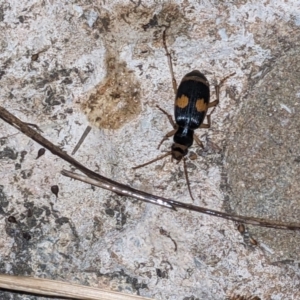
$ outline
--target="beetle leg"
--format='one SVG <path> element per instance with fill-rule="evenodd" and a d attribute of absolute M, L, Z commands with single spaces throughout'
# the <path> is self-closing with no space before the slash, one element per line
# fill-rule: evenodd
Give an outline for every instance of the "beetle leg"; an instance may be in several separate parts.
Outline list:
<path fill-rule="evenodd" d="M 163 32 L 163 44 L 165 49 L 169 67 L 172 79 L 172 83 L 175 96 L 177 92 L 177 85 L 176 80 L 174 74 L 172 60 L 171 54 L 168 50 L 166 42 L 166 33 L 167 27 Z"/>
<path fill-rule="evenodd" d="M 170 123 L 174 129 L 165 135 L 159 144 L 157 149 L 159 149 L 163 142 L 175 134 L 178 128 L 178 127 L 175 123 L 171 115 L 167 113 L 164 109 L 161 108 L 157 105 L 155 106 L 163 113 L 167 116 Z"/>
<path fill-rule="evenodd" d="M 235 72 L 225 77 L 217 84 L 215 86 L 216 97 L 217 99 L 212 102 L 211 101 L 208 105 L 208 108 L 214 107 L 210 114 L 208 115 L 207 116 L 207 120 L 208 124 L 201 124 L 199 128 L 210 128 L 211 124 L 211 120 L 210 117 L 211 115 L 214 111 L 216 107 L 219 103 L 219 99 L 220 89 L 221 87 L 228 78 L 236 74 Z"/>
<path fill-rule="evenodd" d="M 215 106 L 219 103 L 219 99 L 220 89 L 221 87 L 228 78 L 236 74 L 236 72 L 234 72 L 230 74 L 222 79 L 221 80 L 218 84 L 215 85 L 216 98 L 217 98 L 216 100 L 210 103 L 209 102 L 208 108 L 211 107 Z"/>
<path fill-rule="evenodd" d="M 211 117 L 210 119 L 211 115 L 212 114 L 210 114 L 206 116 L 207 118 L 207 120 L 208 124 L 204 124 L 202 123 L 199 128 L 206 128 L 206 129 L 211 127 Z M 214 110 L 213 108 L 213 110 L 212 113 Z"/>
<path fill-rule="evenodd" d="M 174 129 L 177 129 L 177 126 L 174 121 L 171 115 L 169 114 L 164 110 L 157 105 L 155 106 L 167 116 L 170 123 Z"/>
<path fill-rule="evenodd" d="M 199 139 L 197 135 L 194 134 L 193 137 L 197 144 L 202 148 L 204 148 L 203 144 L 200 139 Z M 207 125 L 209 124 L 204 124 Z"/>
<path fill-rule="evenodd" d="M 147 162 L 147 163 L 142 164 L 132 168 L 132 169 L 136 169 L 141 168 L 148 165 L 153 163 L 159 160 L 164 158 L 165 157 L 172 154 L 171 153 L 170 151 L 152 160 Z"/>
<path fill-rule="evenodd" d="M 219 103 L 219 99 L 217 96 L 217 100 L 214 101 L 209 103 L 208 106 L 208 108 L 214 107 L 218 105 Z"/>
<path fill-rule="evenodd" d="M 172 136 L 176 133 L 177 129 L 176 127 L 175 129 L 174 129 L 165 135 L 159 144 L 157 149 L 159 149 L 163 142 L 168 139 L 168 138 Z"/>

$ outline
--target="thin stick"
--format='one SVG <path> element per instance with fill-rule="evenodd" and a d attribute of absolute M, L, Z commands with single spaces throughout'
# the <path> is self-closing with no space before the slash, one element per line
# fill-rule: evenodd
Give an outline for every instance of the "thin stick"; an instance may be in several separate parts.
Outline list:
<path fill-rule="evenodd" d="M 177 208 L 188 209 L 186 210 L 194 211 L 213 216 L 222 218 L 240 223 L 258 226 L 287 230 L 300 230 L 300 223 L 285 223 L 283 222 L 266 220 L 258 218 L 250 217 L 235 215 L 227 213 L 205 208 L 202 207 L 180 202 L 173 200 L 165 199 L 163 200 Z M 113 190 L 109 185 L 98 180 L 87 177 L 83 175 L 65 170 L 62 170 L 61 173 L 63 175 L 77 180 L 109 190 Z"/>
<path fill-rule="evenodd" d="M 205 208 L 168 199 L 143 192 L 130 187 L 107 178 L 88 169 L 66 153 L 46 139 L 20 120 L 8 112 L 7 110 L 0 106 L 0 116 L 3 120 L 16 128 L 54 154 L 60 157 L 71 164 L 89 177 L 88 180 L 94 180 L 92 184 L 96 185 L 95 182 L 99 182 L 105 185 L 107 185 L 108 189 L 114 192 L 118 191 L 117 193 L 122 195 L 129 196 L 136 199 L 158 205 L 175 210 L 181 208 L 206 214 L 230 220 L 241 223 L 265 227 L 289 230 L 300 230 L 300 223 L 286 223 L 277 221 L 273 221 L 244 216 L 240 216 Z M 63 175 L 71 177 L 72 176 L 67 175 L 68 171 L 63 170 Z M 77 174 L 79 180 L 80 176 L 85 178 L 87 177 Z"/>
<path fill-rule="evenodd" d="M 41 145 L 45 148 L 51 151 L 53 154 L 58 156 L 72 165 L 91 178 L 97 179 L 102 182 L 114 187 L 118 190 L 118 194 L 128 196 L 128 195 L 139 200 L 166 207 L 171 209 L 176 210 L 173 206 L 165 201 L 164 198 L 152 195 L 132 188 L 126 185 L 116 182 L 101 175 L 85 167 L 72 157 L 62 150 L 57 146 L 53 144 L 15 116 L 11 114 L 4 108 L 0 106 L 0 118 L 6 122 L 13 126 L 32 139 Z"/>
<path fill-rule="evenodd" d="M 192 194 L 190 186 L 190 183 L 188 175 L 186 162 L 186 158 L 184 156 L 183 161 L 184 167 L 184 171 L 185 175 L 188 188 L 189 193 L 191 198 L 193 201 L 194 203 L 195 201 Z"/>
<path fill-rule="evenodd" d="M 88 300 L 113 300 L 117 299 L 122 300 L 145 300 L 151 298 L 146 298 L 134 295 L 121 293 L 75 284 L 54 280 L 42 279 L 22 276 L 0 275 L 0 288 L 5 289 L 24 292 L 41 295 L 48 296 L 65 297 L 73 299 Z"/>
<path fill-rule="evenodd" d="M 91 130 L 91 126 L 87 126 L 79 141 L 73 150 L 71 154 L 74 155 L 77 151 L 81 145 L 84 141 L 87 136 Z"/>

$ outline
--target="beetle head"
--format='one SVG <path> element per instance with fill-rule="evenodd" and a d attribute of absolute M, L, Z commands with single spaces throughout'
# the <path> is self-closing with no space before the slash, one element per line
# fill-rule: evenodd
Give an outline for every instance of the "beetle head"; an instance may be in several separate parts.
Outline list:
<path fill-rule="evenodd" d="M 172 159 L 173 158 L 179 162 L 180 162 L 183 157 L 187 155 L 188 151 L 188 147 L 187 146 L 176 143 L 175 142 L 172 146 L 172 152 L 171 150 L 172 155 Z"/>

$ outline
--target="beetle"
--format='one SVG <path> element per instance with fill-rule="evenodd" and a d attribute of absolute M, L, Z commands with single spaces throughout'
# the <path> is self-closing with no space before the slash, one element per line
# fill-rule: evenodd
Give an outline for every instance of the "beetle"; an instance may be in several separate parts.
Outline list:
<path fill-rule="evenodd" d="M 163 32 L 163 42 L 170 70 L 175 97 L 174 114 L 175 118 L 175 122 L 170 114 L 157 105 L 156 107 L 166 115 L 173 128 L 174 129 L 165 135 L 159 144 L 158 149 L 159 149 L 162 143 L 170 137 L 173 136 L 173 143 L 170 151 L 159 157 L 144 164 L 139 165 L 133 168 L 134 169 L 140 168 L 163 158 L 169 155 L 179 163 L 182 159 L 184 163 L 184 168 L 189 194 L 194 202 L 194 199 L 191 192 L 186 165 L 186 155 L 188 154 L 188 150 L 193 144 L 194 139 L 198 145 L 203 148 L 203 145 L 199 138 L 194 134 L 194 131 L 199 128 L 210 128 L 211 124 L 211 115 L 215 109 L 219 102 L 219 98 L 220 88 L 227 79 L 235 74 L 235 72 L 227 76 L 220 81 L 220 83 L 215 85 L 216 99 L 210 103 L 210 87 L 209 82 L 203 73 L 197 70 L 194 70 L 186 74 L 182 79 L 178 89 L 174 74 L 171 54 L 168 50 L 166 42 L 166 28 Z M 207 114 L 208 108 L 214 108 L 208 116 Z M 203 123 L 206 116 L 207 120 L 207 124 Z"/>

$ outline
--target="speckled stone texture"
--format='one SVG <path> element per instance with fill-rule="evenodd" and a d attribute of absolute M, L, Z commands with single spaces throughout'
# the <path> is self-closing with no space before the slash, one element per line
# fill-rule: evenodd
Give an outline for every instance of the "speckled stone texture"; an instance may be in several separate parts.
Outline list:
<path fill-rule="evenodd" d="M 244 104 L 238 116 L 236 117 L 232 136 L 228 140 L 226 160 L 226 168 L 228 172 L 229 196 L 231 208 L 239 214 L 299 223 L 300 209 L 300 171 L 299 167 L 300 159 L 300 150 L 299 146 L 300 134 L 300 120 L 298 116 L 300 112 L 300 52 L 296 49 L 292 49 L 270 64 L 271 69 L 267 72 L 259 75 L 259 79 L 244 99 Z M 251 231 L 257 240 L 267 245 L 269 249 L 266 253 L 272 262 L 289 261 L 299 261 L 300 233 L 252 227 Z"/>
<path fill-rule="evenodd" d="M 299 215 L 299 70 L 300 9 L 298 0 L 175 1 L 63 1 L 12 0 L 0 2 L 0 105 L 24 121 L 38 125 L 46 138 L 70 154 L 88 125 L 92 130 L 74 156 L 81 163 L 105 176 L 139 189 L 191 204 L 182 166 L 167 158 L 135 171 L 132 167 L 148 161 L 169 150 L 172 142 L 168 139 L 158 151 L 157 146 L 164 135 L 172 129 L 166 117 L 157 109 L 156 104 L 172 114 L 174 101 L 171 78 L 162 41 L 162 32 L 167 25 L 167 44 L 172 55 L 175 75 L 178 83 L 187 72 L 198 68 L 211 82 L 211 99 L 215 99 L 214 82 L 235 71 L 236 75 L 228 79 L 221 90 L 220 103 L 212 115 L 212 128 L 195 131 L 205 146 L 203 150 L 195 145 L 191 148 L 191 158 L 198 153 L 198 159 L 188 159 L 188 172 L 196 205 L 258 217 L 295 221 Z M 165 300 L 222 300 L 233 293 L 247 296 L 256 295 L 263 300 L 300 299 L 299 233 L 247 227 L 243 237 L 232 222 L 187 211 L 173 211 L 120 196 L 62 176 L 60 171 L 71 167 L 48 151 L 37 159 L 41 146 L 30 140 L 0 119 L 0 273 L 24 275 L 67 281 Z M 0 291 L 0 300 L 43 300 L 38 296 Z M 52 186 L 59 186 L 57 197 L 53 192 Z M 250 243 L 251 237 L 257 241 L 257 247 Z"/>

